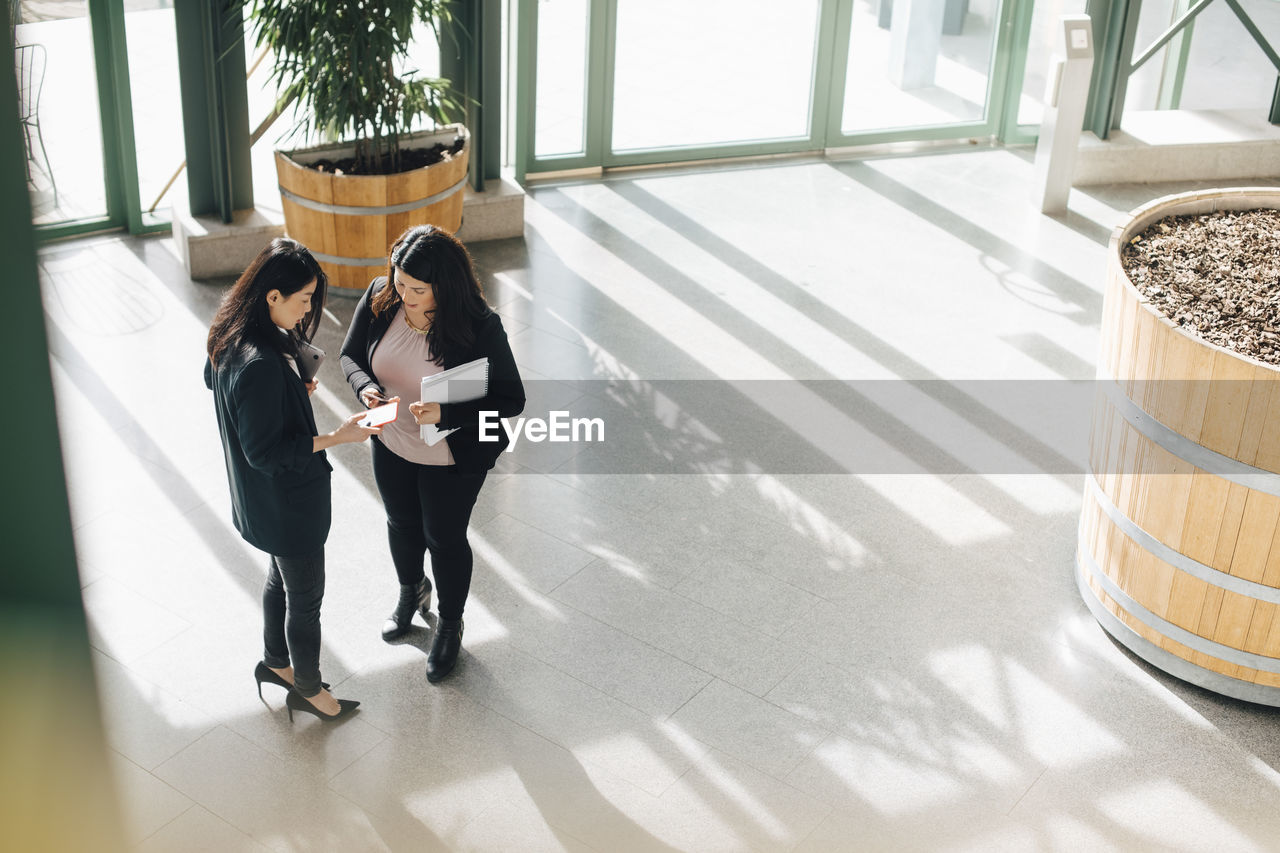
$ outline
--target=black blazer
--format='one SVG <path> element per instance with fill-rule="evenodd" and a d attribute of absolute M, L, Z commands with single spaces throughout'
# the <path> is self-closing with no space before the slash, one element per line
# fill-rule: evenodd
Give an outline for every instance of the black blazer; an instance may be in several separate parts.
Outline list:
<path fill-rule="evenodd" d="M 484 357 L 489 359 L 490 376 L 487 396 L 475 401 L 441 405 L 440 429 L 459 429 L 447 436 L 446 440 L 459 471 L 478 472 L 491 469 L 508 443 L 505 431 L 499 428 L 497 442 L 479 442 L 478 437 L 479 411 L 496 411 L 500 417 L 513 417 L 523 411 L 526 399 L 523 387 L 505 331 L 497 314 L 491 311 L 476 321 L 474 341 L 471 351 L 453 354 L 442 366 L 447 369 Z M 396 311 L 387 311 L 376 317 L 370 306 L 373 297 L 387 285 L 386 276 L 375 278 L 359 301 L 341 351 L 340 361 L 345 375 L 358 399 L 364 389 L 371 386 L 382 389 L 371 367 L 373 353 L 389 327 Z"/>
<path fill-rule="evenodd" d="M 222 353 L 216 371 L 206 358 L 205 385 L 213 390 L 230 486 L 235 527 L 249 543 L 271 555 L 304 556 L 319 550 L 325 544 L 331 523 L 331 466 L 324 451 L 313 452 L 313 439 L 318 433 L 305 385 L 282 355 L 245 344 Z"/>

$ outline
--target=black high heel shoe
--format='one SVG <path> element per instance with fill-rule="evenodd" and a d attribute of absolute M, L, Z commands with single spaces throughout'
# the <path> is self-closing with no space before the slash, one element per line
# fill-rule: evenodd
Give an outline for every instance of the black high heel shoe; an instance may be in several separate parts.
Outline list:
<path fill-rule="evenodd" d="M 255 666 L 254 675 L 260 700 L 262 699 L 261 687 L 264 682 L 276 685 L 291 691 L 295 687 L 261 661 Z M 330 685 L 321 681 L 321 688 L 328 689 Z"/>
<path fill-rule="evenodd" d="M 446 677 L 454 668 L 460 651 L 463 632 L 463 619 L 452 620 L 440 619 L 427 660 L 426 675 L 428 681 L 434 684 Z"/>
<path fill-rule="evenodd" d="M 415 609 L 425 620 L 430 610 L 432 587 L 430 580 L 424 577 L 419 583 L 406 585 L 401 584 L 399 600 L 395 609 L 387 619 L 382 629 L 383 640 L 392 640 L 403 636 L 410 628 Z"/>
<path fill-rule="evenodd" d="M 289 713 L 289 718 L 292 724 L 294 711 L 309 713 L 326 722 L 333 722 L 346 716 L 360 705 L 360 701 L 354 700 L 338 699 L 340 709 L 337 714 L 329 715 L 322 712 L 307 699 L 294 691 L 290 691 L 286 696 L 286 703 Z"/>

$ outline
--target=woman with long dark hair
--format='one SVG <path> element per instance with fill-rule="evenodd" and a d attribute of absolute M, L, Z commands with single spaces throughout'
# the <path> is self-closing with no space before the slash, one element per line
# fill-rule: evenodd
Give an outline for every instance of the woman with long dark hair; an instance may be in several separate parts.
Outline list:
<path fill-rule="evenodd" d="M 340 355 L 344 372 L 356 395 L 367 408 L 397 399 L 418 401 L 399 408 L 399 415 L 372 443 L 374 476 L 386 510 L 390 552 L 400 585 L 399 601 L 383 627 L 383 639 L 395 639 L 408 631 L 415 610 L 427 616 L 433 587 L 423 568 L 428 551 L 439 599 L 439 620 L 427 661 L 427 680 L 435 684 L 453 670 L 461 647 L 464 609 L 474 565 L 466 531 L 470 515 L 487 473 L 508 443 L 504 433 L 495 441 L 479 441 L 478 413 L 496 411 L 500 417 L 514 417 L 524 409 L 525 394 L 501 320 L 486 302 L 468 252 L 456 238 L 432 225 L 411 227 L 390 248 L 387 276 L 375 278 L 358 303 Z M 457 404 L 419 401 L 422 378 L 487 356 L 490 373 L 486 396 Z M 421 439 L 419 427 L 427 423 L 452 432 L 431 446 Z"/>
<path fill-rule="evenodd" d="M 320 611 L 325 585 L 324 547 L 331 521 L 330 465 L 324 449 L 338 444 L 363 441 L 380 430 L 358 425 L 365 413 L 352 414 L 337 430 L 319 436 L 309 398 L 317 383 L 302 380 L 297 364 L 300 344 L 314 338 L 326 294 L 326 277 L 309 251 L 296 241 L 278 237 L 257 256 L 226 295 L 212 323 L 207 340 L 206 385 L 213 390 L 232 499 L 233 523 L 246 541 L 269 555 L 269 571 L 263 593 L 265 655 L 254 671 L 260 697 L 263 681 L 285 687 L 290 719 L 296 709 L 330 721 L 345 716 L 360 703 L 331 696 L 320 675 Z"/>

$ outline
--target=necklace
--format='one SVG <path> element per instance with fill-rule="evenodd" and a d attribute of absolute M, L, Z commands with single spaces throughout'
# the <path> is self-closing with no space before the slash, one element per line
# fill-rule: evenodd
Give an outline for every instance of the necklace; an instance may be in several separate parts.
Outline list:
<path fill-rule="evenodd" d="M 425 328 L 420 328 L 413 325 L 408 316 L 407 311 L 402 310 L 402 315 L 404 318 L 406 324 L 411 330 L 417 334 L 425 336 L 430 330 L 430 321 Z"/>

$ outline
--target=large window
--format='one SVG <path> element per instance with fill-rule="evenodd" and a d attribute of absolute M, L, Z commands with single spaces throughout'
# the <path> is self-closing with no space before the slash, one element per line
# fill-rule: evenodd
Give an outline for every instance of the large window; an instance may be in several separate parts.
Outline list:
<path fill-rule="evenodd" d="M 1125 112 L 1164 109 L 1213 110 L 1253 110 L 1265 113 L 1271 101 L 1278 74 L 1229 5 L 1222 0 L 1215 0 L 1196 15 L 1192 23 L 1133 74 L 1127 84 Z M 1135 57 L 1194 5 L 1190 0 L 1143 0 L 1135 44 Z M 1280 3 L 1270 0 L 1238 0 L 1239 4 L 1274 47 L 1280 47 Z"/>
<path fill-rule="evenodd" d="M 537 157 L 580 156 L 585 152 L 589 5 L 588 0 L 541 0 L 539 4 L 536 107 L 538 118 L 535 152 Z"/>
<path fill-rule="evenodd" d="M 26 145 L 27 166 L 34 218 L 37 225 L 103 218 L 108 215 L 92 37 L 86 2 L 70 2 L 54 4 L 21 4 L 15 34 L 20 101 Z"/>
<path fill-rule="evenodd" d="M 994 0 L 940 0 L 894 3 L 890 0 L 859 0 L 854 6 L 841 126 L 845 135 L 885 128 L 942 125 L 958 122 L 981 122 L 985 116 L 994 41 L 1000 4 Z"/>
<path fill-rule="evenodd" d="M 54 237 L 113 227 L 128 227 L 136 233 L 167 228 L 170 218 L 146 215 L 141 198 L 143 192 L 154 198 L 183 160 L 181 111 L 177 96 L 175 39 L 171 0 L 67 0 L 63 2 L 24 1 L 12 4 L 21 107 L 34 220 L 42 236 Z M 131 57 L 126 45 L 130 39 L 144 46 Z M 144 144 L 136 146 L 135 125 Z M 131 98 L 135 89 L 143 94 L 141 101 Z"/>
<path fill-rule="evenodd" d="M 1038 0 L 1034 4 L 1020 96 L 1018 100 L 1017 122 L 1024 125 L 1038 125 L 1043 118 L 1044 100 L 1051 68 L 1055 56 L 1063 53 L 1061 16 L 1085 13 L 1086 0 Z"/>
<path fill-rule="evenodd" d="M 612 150 L 616 152 L 671 147 L 704 146 L 761 140 L 807 139 L 818 28 L 819 0 L 789 0 L 784 9 L 770 0 L 618 0 L 613 99 Z"/>
<path fill-rule="evenodd" d="M 1009 64 L 995 62 L 1010 15 L 1010 4 L 994 0 L 814 0 L 797 0 L 784 4 L 752 0 L 515 0 L 518 19 L 518 78 L 535 81 L 525 109 L 518 110 L 516 137 L 533 143 L 516 149 L 519 173 L 812 150 L 903 139 L 942 139 L 994 134 L 997 121 L 990 104 L 994 93 L 1002 93 Z"/>

